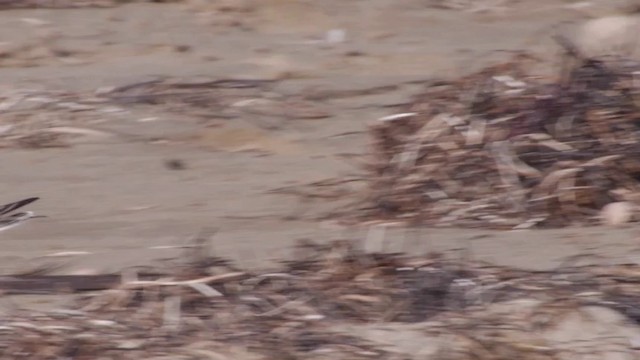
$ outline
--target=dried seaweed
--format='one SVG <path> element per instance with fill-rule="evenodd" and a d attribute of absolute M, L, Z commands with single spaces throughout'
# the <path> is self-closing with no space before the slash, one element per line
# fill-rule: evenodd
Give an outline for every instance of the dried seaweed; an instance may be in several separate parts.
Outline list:
<path fill-rule="evenodd" d="M 112 88 L 100 92 L 99 96 L 114 104 L 121 106 L 162 105 L 164 109 L 182 114 L 186 112 L 197 117 L 212 118 L 211 109 L 216 109 L 215 118 L 232 118 L 243 112 L 254 115 L 273 116 L 292 119 L 316 119 L 330 117 L 329 112 L 317 106 L 317 101 L 313 102 L 299 96 L 286 96 L 273 92 L 271 88 L 277 80 L 261 79 L 208 79 L 192 80 L 158 79 L 149 81 L 140 82 Z"/>
<path fill-rule="evenodd" d="M 151 143 L 161 140 L 156 137 L 102 129 L 105 119 L 130 119 L 135 116 L 141 122 L 160 119 L 171 113 L 180 115 L 180 119 L 196 120 L 209 125 L 220 125 L 219 119 L 238 119 L 254 123 L 259 127 L 270 128 L 277 127 L 277 123 L 290 119 L 312 119 L 325 118 L 332 115 L 317 104 L 302 97 L 274 93 L 270 88 L 276 80 L 244 79 L 181 79 L 163 78 L 98 89 L 93 93 L 44 90 L 6 89 L 0 92 L 0 112 L 3 116 L 4 125 L 0 129 L 0 147 L 13 147 L 34 149 L 72 146 L 79 141 L 90 140 L 118 140 Z M 278 147 L 278 141 L 263 147 Z"/>
<path fill-rule="evenodd" d="M 68 309 L 40 312 L 15 310 L 4 316 L 0 329 L 0 353 L 2 357 L 34 359 L 67 357 L 90 358 L 99 352 L 103 358 L 152 358 L 156 356 L 190 359 L 212 358 L 263 359 L 281 358 L 290 359 L 332 358 L 345 359 L 420 359 L 420 354 L 400 354 L 358 332 L 339 330 L 385 324 L 416 324 L 424 333 L 424 337 L 450 339 L 430 350 L 433 359 L 564 359 L 563 353 L 576 354 L 595 343 L 568 344 L 545 336 L 556 328 L 563 318 L 575 313 L 588 314 L 592 307 L 607 308 L 639 326 L 640 294 L 636 289 L 640 274 L 638 265 L 602 266 L 573 266 L 568 262 L 553 271 L 534 271 L 498 266 L 475 261 L 448 258 L 442 255 L 414 256 L 397 253 L 366 253 L 353 241 L 337 241 L 327 244 L 300 242 L 292 256 L 275 268 L 258 272 L 241 271 L 226 260 L 207 255 L 205 239 L 200 237 L 199 245 L 167 264 L 166 273 L 144 281 L 129 275 L 111 289 L 81 296 Z M 603 340 L 623 353 L 632 354 L 628 344 L 612 338 Z"/>
<path fill-rule="evenodd" d="M 600 210 L 607 204 L 616 201 L 634 201 L 639 190 L 640 164 L 636 159 L 640 149 L 640 117 L 636 73 L 640 65 L 627 61 L 584 59 L 577 52 L 567 62 L 568 70 L 552 83 L 526 74 L 523 56 L 517 56 L 514 60 L 450 82 L 431 86 L 398 116 L 387 117 L 370 126 L 372 149 L 364 166 L 369 187 L 364 195 L 366 205 L 355 215 L 361 219 L 385 219 L 416 220 L 429 225 L 448 226 L 508 228 L 553 227 L 594 223 Z"/>
<path fill-rule="evenodd" d="M 0 10 L 23 9 L 36 9 L 40 8 L 57 9 L 86 8 L 107 8 L 126 3 L 141 2 L 151 2 L 147 0 L 68 0 L 0 0 Z M 177 2 L 181 0 L 162 0 L 160 1 L 152 1 L 155 2 Z"/>

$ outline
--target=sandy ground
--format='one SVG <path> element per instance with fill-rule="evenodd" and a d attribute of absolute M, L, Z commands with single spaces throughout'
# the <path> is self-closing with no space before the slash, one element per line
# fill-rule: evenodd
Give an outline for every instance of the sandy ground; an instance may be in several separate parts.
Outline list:
<path fill-rule="evenodd" d="M 421 89 L 413 81 L 460 74 L 500 58 L 503 50 L 527 49 L 547 59 L 551 70 L 558 50 L 548 37 L 555 25 L 584 19 L 583 3 L 556 0 L 504 2 L 504 6 L 476 12 L 465 9 L 442 9 L 426 6 L 429 2 L 413 0 L 323 1 L 264 0 L 257 2 L 228 1 L 224 12 L 205 1 L 182 4 L 131 4 L 109 9 L 13 10 L 0 12 L 0 41 L 6 52 L 0 59 L 0 77 L 3 89 L 43 88 L 91 92 L 100 87 L 127 84 L 157 76 L 259 79 L 279 79 L 272 91 L 291 98 L 312 90 L 359 90 L 388 85 L 394 86 L 378 94 L 345 96 L 318 101 L 313 105 L 331 115 L 322 119 L 242 115 L 233 119 L 218 118 L 213 108 L 206 122 L 192 116 L 145 109 L 102 121 L 99 126 L 124 133 L 167 138 L 212 131 L 205 143 L 170 144 L 129 141 L 86 141 L 65 149 L 1 150 L 3 201 L 12 201 L 29 195 L 43 198 L 29 209 L 50 216 L 1 234 L 0 263 L 4 274 L 34 262 L 37 257 L 63 251 L 86 251 L 92 254 L 73 258 L 65 272 L 104 272 L 169 256 L 174 250 L 151 249 L 158 246 L 181 244 L 206 226 L 220 229 L 213 241 L 217 252 L 234 258 L 244 266 L 262 265 L 285 254 L 295 239 L 307 238 L 320 241 L 367 235 L 364 228 L 345 229 L 310 219 L 330 206 L 319 202 L 300 204 L 296 197 L 270 193 L 271 189 L 337 177 L 354 170 L 336 154 L 366 152 L 366 123 L 391 112 Z M 589 252 L 611 255 L 614 261 L 636 261 L 637 229 L 633 226 L 619 229 L 566 229 L 558 231 L 499 232 L 460 230 L 400 229 L 389 232 L 386 247 L 411 251 L 444 250 L 471 248 L 474 256 L 501 263 L 532 267 L 548 267 L 576 253 Z M 346 41 L 329 44 L 322 41 L 330 29 L 344 29 Z M 589 11 L 608 13 L 613 4 L 591 1 Z M 179 158 L 187 167 L 182 170 L 167 169 L 165 161 Z M 262 151 L 235 151 L 247 147 Z"/>

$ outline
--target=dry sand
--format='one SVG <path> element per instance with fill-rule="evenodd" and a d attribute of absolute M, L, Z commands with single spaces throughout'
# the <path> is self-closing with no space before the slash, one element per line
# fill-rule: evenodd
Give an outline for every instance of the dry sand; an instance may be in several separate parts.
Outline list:
<path fill-rule="evenodd" d="M 206 119 L 144 108 L 116 118 L 107 116 L 98 126 L 126 134 L 187 139 L 179 144 L 150 143 L 131 141 L 84 141 L 69 148 L 29 150 L 2 149 L 4 202 L 27 196 L 42 197 L 31 209 L 50 216 L 1 234 L 0 256 L 3 274 L 25 266 L 28 259 L 63 251 L 88 251 L 91 255 L 74 257 L 65 272 L 104 272 L 169 256 L 173 250 L 149 248 L 182 243 L 206 226 L 220 229 L 214 240 L 215 249 L 247 266 L 262 265 L 285 254 L 293 240 L 304 238 L 324 240 L 347 236 L 365 236 L 366 228 L 343 229 L 311 219 L 331 205 L 318 201 L 302 204 L 293 196 L 269 193 L 271 189 L 336 177 L 353 171 L 351 165 L 338 158 L 337 154 L 366 152 L 365 123 L 392 112 L 421 88 L 410 81 L 457 75 L 500 59 L 505 50 L 529 49 L 547 60 L 546 72 L 553 68 L 558 50 L 549 37 L 555 25 L 584 19 L 587 14 L 610 14 L 615 5 L 605 1 L 579 3 L 556 0 L 507 2 L 495 8 L 488 0 L 486 9 L 445 9 L 428 6 L 429 2 L 413 0 L 321 1 L 264 0 L 260 1 L 227 1 L 225 10 L 206 1 L 177 4 L 131 4 L 109 9 L 8 10 L 0 12 L 0 77 L 3 89 L 56 89 L 82 91 L 145 80 L 155 76 L 262 79 L 280 79 L 272 91 L 291 97 L 318 90 L 356 90 L 388 85 L 396 86 L 378 94 L 345 96 L 319 101 L 313 105 L 331 116 L 316 119 L 244 114 L 232 119 L 219 118 L 213 109 Z M 598 228 L 524 232 L 502 232 L 422 229 L 409 232 L 403 229 L 390 231 L 388 247 L 409 251 L 444 250 L 471 247 L 475 256 L 500 263 L 542 268 L 558 263 L 565 257 L 585 251 L 610 255 L 620 261 L 640 261 L 635 253 L 638 230 L 631 226 L 617 229 Z M 328 30 L 344 29 L 345 42 L 329 44 L 323 41 Z M 164 162 L 177 159 L 186 166 L 180 170 L 168 169 Z"/>

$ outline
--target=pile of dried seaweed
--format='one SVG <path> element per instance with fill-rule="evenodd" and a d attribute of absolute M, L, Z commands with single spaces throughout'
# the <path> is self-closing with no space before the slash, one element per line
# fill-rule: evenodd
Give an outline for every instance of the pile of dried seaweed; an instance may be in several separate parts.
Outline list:
<path fill-rule="evenodd" d="M 624 201 L 634 203 L 638 198 L 640 171 L 640 134 L 639 87 L 636 79 L 640 66 L 627 62 L 568 58 L 560 80 L 550 83 L 526 74 L 524 57 L 520 55 L 512 61 L 454 81 L 432 85 L 412 102 L 405 112 L 381 119 L 369 129 L 374 142 L 371 158 L 366 167 L 369 189 L 366 195 L 365 218 L 403 219 L 439 226 L 486 226 L 500 228 L 555 227 L 592 223 L 606 204 Z"/>
<path fill-rule="evenodd" d="M 143 281 L 130 271 L 124 273 L 121 284 L 112 289 L 82 296 L 70 309 L 36 313 L 32 311 L 14 310 L 4 315 L 0 330 L 0 352 L 3 358 L 43 359 L 47 358 L 194 359 L 299 359 L 303 358 L 362 359 L 424 359 L 428 352 L 433 359 L 494 359 L 533 358 L 564 359 L 561 352 L 595 344 L 593 339 L 558 336 L 558 324 L 573 313 L 595 308 L 612 313 L 628 322 L 638 324 L 640 295 L 637 289 L 640 273 L 637 265 L 597 267 L 563 267 L 551 272 L 535 272 L 495 266 L 468 260 L 453 260 L 441 255 L 411 257 L 401 254 L 363 253 L 352 242 L 339 241 L 328 245 L 301 243 L 292 258 L 273 271 L 256 273 L 239 270 L 224 260 L 203 255 L 202 247 L 171 264 L 172 273 Z M 622 336 L 610 328 L 621 324 L 599 324 L 598 315 L 591 314 L 593 328 L 608 326 L 606 344 L 597 351 L 633 354 L 634 332 L 640 334 L 636 325 L 629 325 Z M 396 335 L 403 334 L 404 325 L 420 336 L 410 346 L 420 346 L 421 351 L 405 350 L 400 344 L 382 343 L 364 329 L 389 326 Z"/>

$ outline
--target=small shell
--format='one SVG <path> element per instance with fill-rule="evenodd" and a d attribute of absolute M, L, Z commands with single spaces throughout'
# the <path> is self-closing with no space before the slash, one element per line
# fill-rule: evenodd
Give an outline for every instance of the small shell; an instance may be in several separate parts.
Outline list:
<path fill-rule="evenodd" d="M 614 226 L 618 226 L 627 223 L 631 221 L 633 215 L 634 209 L 633 205 L 629 202 L 614 202 L 608 204 L 603 207 L 600 214 L 601 220 L 605 225 Z"/>

